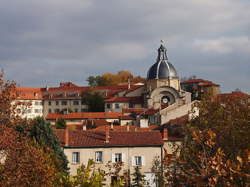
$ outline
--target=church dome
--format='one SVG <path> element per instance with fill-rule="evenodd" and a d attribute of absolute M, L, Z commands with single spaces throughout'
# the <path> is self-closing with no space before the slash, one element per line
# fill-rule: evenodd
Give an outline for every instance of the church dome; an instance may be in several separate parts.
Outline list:
<path fill-rule="evenodd" d="M 147 75 L 147 79 L 157 79 L 174 78 L 178 78 L 177 72 L 176 71 L 174 67 L 168 60 L 167 54 L 166 53 L 167 49 L 161 44 L 161 45 L 158 50 L 158 55 L 156 63 L 151 66 L 149 70 Z"/>

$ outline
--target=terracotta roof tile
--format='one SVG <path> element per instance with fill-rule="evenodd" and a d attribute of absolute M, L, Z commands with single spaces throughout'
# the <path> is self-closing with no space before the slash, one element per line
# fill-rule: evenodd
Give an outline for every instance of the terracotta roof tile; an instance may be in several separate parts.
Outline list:
<path fill-rule="evenodd" d="M 46 118 L 46 119 L 50 120 L 62 118 L 63 119 L 117 119 L 123 114 L 119 112 L 86 112 L 84 113 L 71 113 L 67 114 L 49 113 Z"/>
<path fill-rule="evenodd" d="M 38 88 L 22 87 L 16 87 L 15 92 L 16 90 L 17 98 L 17 99 L 24 100 L 42 100 L 42 89 L 44 88 Z"/>
<path fill-rule="evenodd" d="M 120 146 L 124 147 L 131 146 L 161 146 L 164 144 L 163 143 L 160 132 L 156 131 L 136 132 L 126 132 L 110 131 L 109 133 L 110 139 L 109 137 L 109 142 L 105 142 L 106 138 L 105 137 L 105 131 L 72 131 L 68 130 L 69 136 L 69 147 L 99 147 Z M 63 145 L 65 144 L 65 136 L 66 130 L 55 130 L 55 133 L 58 137 Z"/>
<path fill-rule="evenodd" d="M 219 86 L 219 85 L 214 83 L 211 81 L 206 80 L 202 79 L 188 79 L 190 80 L 182 81 L 181 84 L 196 84 L 201 87 L 204 86 Z"/>
<path fill-rule="evenodd" d="M 115 124 L 113 127 L 110 127 L 111 132 L 112 131 L 127 132 L 125 131 L 129 132 L 133 132 L 150 131 L 155 130 L 160 126 L 156 125 L 152 125 L 147 128 L 142 128 L 135 126 L 115 126 Z M 100 126 L 100 127 L 93 129 L 90 130 L 94 131 L 105 131 L 106 126 L 105 128 L 105 126 Z"/>

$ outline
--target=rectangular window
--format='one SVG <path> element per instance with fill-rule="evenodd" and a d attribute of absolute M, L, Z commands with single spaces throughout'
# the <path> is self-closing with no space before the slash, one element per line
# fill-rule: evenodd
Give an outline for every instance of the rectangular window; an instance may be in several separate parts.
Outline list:
<path fill-rule="evenodd" d="M 80 152 L 73 152 L 72 155 L 72 163 L 80 163 Z"/>
<path fill-rule="evenodd" d="M 61 105 L 67 105 L 67 101 L 61 101 Z"/>
<path fill-rule="evenodd" d="M 48 105 L 51 105 L 51 101 L 50 102 L 49 100 Z"/>
<path fill-rule="evenodd" d="M 74 102 L 73 100 L 73 105 L 79 105 L 79 101 L 75 100 Z"/>
<path fill-rule="evenodd" d="M 103 162 L 103 152 L 102 151 L 98 151 L 96 152 L 95 153 L 95 161 L 98 162 Z"/>
<path fill-rule="evenodd" d="M 77 107 L 75 110 L 74 108 L 74 112 L 78 112 L 78 111 Z"/>
<path fill-rule="evenodd" d="M 48 113 L 51 113 L 53 111 L 50 109 L 48 109 Z"/>
<path fill-rule="evenodd" d="M 140 156 L 135 156 L 134 160 L 135 158 L 135 165 L 137 166 L 141 166 L 142 164 L 142 157 Z"/>
<path fill-rule="evenodd" d="M 116 153 L 115 156 L 115 162 L 122 162 L 122 154 L 120 153 Z"/>
<path fill-rule="evenodd" d="M 55 113 L 59 113 L 60 111 L 60 109 L 56 108 L 54 111 Z"/>
<path fill-rule="evenodd" d="M 56 105 L 59 105 L 59 101 L 56 101 Z"/>
<path fill-rule="evenodd" d="M 119 107 L 119 103 L 116 103 L 115 106 L 116 109 L 120 108 Z"/>
<path fill-rule="evenodd" d="M 81 112 L 87 112 L 88 110 L 83 108 L 82 107 Z"/>
<path fill-rule="evenodd" d="M 34 112 L 37 113 L 41 113 L 41 109 L 35 109 Z"/>
<path fill-rule="evenodd" d="M 111 108 L 111 104 L 107 103 L 109 104 L 106 104 L 106 106 L 109 110 Z"/>
<path fill-rule="evenodd" d="M 129 103 L 129 108 L 134 108 L 134 104 L 133 103 Z"/>
<path fill-rule="evenodd" d="M 31 113 L 33 111 L 31 109 L 27 109 L 25 113 Z"/>

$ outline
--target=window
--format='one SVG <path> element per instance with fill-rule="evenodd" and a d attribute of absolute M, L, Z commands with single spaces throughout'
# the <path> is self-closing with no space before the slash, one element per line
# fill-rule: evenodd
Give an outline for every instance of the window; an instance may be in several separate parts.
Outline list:
<path fill-rule="evenodd" d="M 142 157 L 140 156 L 136 156 L 134 157 L 135 159 L 135 165 L 137 166 L 141 166 L 142 164 Z"/>
<path fill-rule="evenodd" d="M 61 101 L 61 105 L 67 105 L 67 101 Z"/>
<path fill-rule="evenodd" d="M 133 103 L 129 103 L 129 108 L 134 108 L 134 104 Z"/>
<path fill-rule="evenodd" d="M 103 160 L 103 152 L 102 151 L 99 151 L 95 152 L 95 161 L 98 162 L 102 162 Z"/>
<path fill-rule="evenodd" d="M 59 101 L 56 101 L 56 105 L 59 105 Z"/>
<path fill-rule="evenodd" d="M 43 111 L 40 109 L 35 109 L 34 112 L 37 113 L 41 113 Z"/>
<path fill-rule="evenodd" d="M 145 162 L 144 156 L 135 156 L 133 157 L 132 158 L 132 166 L 139 166 L 146 165 L 144 164 Z"/>
<path fill-rule="evenodd" d="M 49 100 L 48 105 L 51 105 L 51 101 L 50 102 Z"/>
<path fill-rule="evenodd" d="M 108 104 L 106 104 L 106 106 L 109 110 L 111 107 L 111 106 L 108 102 Z"/>
<path fill-rule="evenodd" d="M 120 108 L 119 107 L 119 103 L 116 103 L 115 106 L 116 109 Z"/>
<path fill-rule="evenodd" d="M 115 162 L 122 162 L 122 154 L 120 153 L 116 153 L 115 156 Z"/>
<path fill-rule="evenodd" d="M 31 109 L 27 109 L 25 113 L 31 113 L 33 111 Z"/>
<path fill-rule="evenodd" d="M 50 109 L 48 109 L 48 113 L 51 113 L 53 111 Z"/>
<path fill-rule="evenodd" d="M 60 111 L 59 107 L 58 109 L 57 107 L 54 111 L 55 113 L 59 113 Z"/>
<path fill-rule="evenodd" d="M 72 155 L 72 163 L 80 163 L 80 152 L 73 152 Z"/>
<path fill-rule="evenodd" d="M 35 105 L 41 105 L 41 102 L 37 101 L 35 101 Z"/>
<path fill-rule="evenodd" d="M 81 112 L 87 112 L 88 110 L 83 108 L 82 107 Z"/>
<path fill-rule="evenodd" d="M 74 112 L 78 112 L 78 109 L 76 108 L 75 107 Z"/>
<path fill-rule="evenodd" d="M 79 105 L 79 101 L 75 100 L 74 102 L 73 100 L 73 105 Z"/>

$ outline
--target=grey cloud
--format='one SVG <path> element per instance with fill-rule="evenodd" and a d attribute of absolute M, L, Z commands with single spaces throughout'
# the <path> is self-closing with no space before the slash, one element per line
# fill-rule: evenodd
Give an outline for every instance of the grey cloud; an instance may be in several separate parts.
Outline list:
<path fill-rule="evenodd" d="M 126 69 L 138 75 L 145 76 L 148 69 L 155 60 L 157 48 L 161 39 L 166 40 L 169 57 L 181 75 L 186 76 L 195 74 L 225 85 L 223 90 L 228 91 L 238 87 L 250 92 L 250 88 L 247 84 L 250 77 L 246 69 L 249 64 L 250 55 L 241 50 L 235 51 L 231 50 L 226 54 L 215 53 L 213 47 L 205 54 L 201 49 L 207 46 L 207 42 L 225 38 L 229 41 L 233 38 L 244 38 L 249 37 L 250 21 L 249 2 L 242 0 L 238 1 L 232 0 L 206 0 L 202 1 L 192 0 L 188 1 L 184 0 L 169 1 L 155 0 L 132 1 L 112 0 L 108 1 L 86 0 L 77 0 L 73 1 L 63 0 L 46 0 L 42 1 L 34 0 L 26 0 L 20 1 L 16 0 L 8 1 L 1 0 L 0 13 L 0 67 L 4 68 L 8 78 L 13 79 L 25 86 L 42 86 L 46 84 L 55 85 L 61 80 L 71 80 L 81 84 L 85 83 L 87 76 Z M 236 68 L 242 75 L 234 79 L 231 83 L 227 83 L 228 77 Z M 194 41 L 202 41 L 197 49 L 193 47 Z M 237 59 L 237 66 L 234 64 Z"/>

